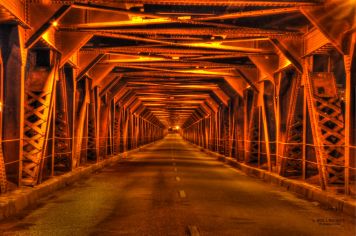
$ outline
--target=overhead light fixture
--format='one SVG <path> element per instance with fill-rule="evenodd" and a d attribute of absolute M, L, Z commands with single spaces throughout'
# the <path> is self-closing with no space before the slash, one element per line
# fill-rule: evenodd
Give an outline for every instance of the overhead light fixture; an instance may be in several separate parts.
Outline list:
<path fill-rule="evenodd" d="M 221 46 L 221 42 L 212 42 L 211 45 L 217 47 Z"/>
<path fill-rule="evenodd" d="M 181 20 L 190 20 L 191 18 L 191 16 L 179 16 L 178 19 Z"/>
<path fill-rule="evenodd" d="M 57 27 L 58 25 L 58 21 L 53 21 L 52 24 L 53 27 Z"/>
<path fill-rule="evenodd" d="M 131 19 L 132 22 L 143 22 L 143 21 L 142 17 L 137 16 L 133 16 Z"/>

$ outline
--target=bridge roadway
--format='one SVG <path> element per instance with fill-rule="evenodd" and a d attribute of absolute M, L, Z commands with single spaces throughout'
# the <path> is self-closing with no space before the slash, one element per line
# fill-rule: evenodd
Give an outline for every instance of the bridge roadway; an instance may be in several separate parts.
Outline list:
<path fill-rule="evenodd" d="M 175 135 L 169 135 L 163 140 L 133 155 L 126 160 L 105 168 L 90 177 L 56 193 L 41 201 L 39 205 L 0 223 L 1 235 L 126 235 L 230 235 L 320 235 L 324 236 L 329 235 L 356 235 L 354 220 L 320 206 L 314 202 L 304 200 L 276 186 L 272 186 L 261 181 L 247 176 L 202 153 Z"/>

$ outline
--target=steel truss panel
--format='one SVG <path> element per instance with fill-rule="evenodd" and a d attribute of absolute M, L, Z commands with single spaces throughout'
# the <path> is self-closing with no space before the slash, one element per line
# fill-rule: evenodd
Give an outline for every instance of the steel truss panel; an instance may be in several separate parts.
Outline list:
<path fill-rule="evenodd" d="M 288 106 L 287 107 L 286 132 L 284 136 L 283 144 L 281 146 L 281 157 L 277 157 L 278 161 L 279 168 L 279 174 L 283 176 L 301 176 L 302 172 L 302 161 L 303 121 L 303 114 L 301 111 L 302 105 L 300 101 L 302 96 L 300 95 L 301 89 L 301 76 L 299 74 L 292 78 L 292 87 L 290 93 Z"/>
<path fill-rule="evenodd" d="M 23 153 L 22 166 L 23 164 L 21 184 L 32 186 L 40 182 L 44 163 L 47 157 L 47 146 L 49 134 L 49 127 L 53 111 L 54 89 L 56 82 L 56 75 L 58 72 L 59 61 L 57 56 L 53 56 L 50 72 L 48 73 L 47 78 L 43 78 L 40 84 L 32 80 L 26 88 L 25 93 L 26 98 L 25 103 L 25 115 L 24 132 Z"/>
<path fill-rule="evenodd" d="M 340 98 L 337 92 L 335 78 L 333 73 L 310 73 L 308 77 L 306 85 L 308 94 L 307 96 L 309 115 L 310 113 L 315 148 L 317 156 L 318 164 L 321 180 L 321 184 L 323 188 L 335 187 L 339 187 L 343 188 L 344 180 L 344 172 L 345 158 L 344 154 L 345 148 L 345 133 L 344 118 L 343 118 Z"/>

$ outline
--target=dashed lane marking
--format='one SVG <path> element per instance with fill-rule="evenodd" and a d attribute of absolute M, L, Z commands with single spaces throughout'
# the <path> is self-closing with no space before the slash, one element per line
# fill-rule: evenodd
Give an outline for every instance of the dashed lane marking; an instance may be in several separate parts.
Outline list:
<path fill-rule="evenodd" d="M 193 225 L 194 226 L 188 225 L 187 230 L 188 235 L 193 236 L 200 236 L 200 234 L 197 226 Z"/>
<path fill-rule="evenodd" d="M 186 194 L 184 190 L 180 190 L 179 192 L 179 196 L 182 198 L 186 198 Z"/>
<path fill-rule="evenodd" d="M 177 172 L 179 170 L 176 168 L 174 168 L 174 171 Z"/>
<path fill-rule="evenodd" d="M 180 177 L 177 176 L 176 179 L 177 183 L 178 182 L 180 181 Z"/>

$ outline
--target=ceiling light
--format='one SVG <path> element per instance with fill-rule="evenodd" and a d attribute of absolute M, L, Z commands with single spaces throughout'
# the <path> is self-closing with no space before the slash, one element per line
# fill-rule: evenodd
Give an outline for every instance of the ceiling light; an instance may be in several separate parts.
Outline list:
<path fill-rule="evenodd" d="M 132 22 L 143 22 L 143 21 L 142 17 L 137 16 L 133 16 L 131 19 Z"/>
<path fill-rule="evenodd" d="M 212 42 L 211 45 L 217 47 L 221 46 L 221 42 Z"/>
<path fill-rule="evenodd" d="M 181 20 L 190 20 L 191 18 L 191 16 L 179 16 L 178 19 Z"/>

